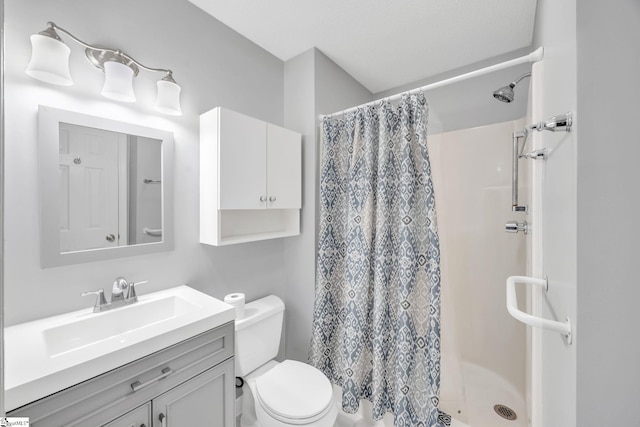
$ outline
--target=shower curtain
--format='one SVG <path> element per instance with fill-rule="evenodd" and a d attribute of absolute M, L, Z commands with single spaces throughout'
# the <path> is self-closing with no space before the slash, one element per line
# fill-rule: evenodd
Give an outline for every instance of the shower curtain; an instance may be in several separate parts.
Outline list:
<path fill-rule="evenodd" d="M 428 109 L 424 94 L 404 94 L 396 109 L 386 100 L 374 106 L 362 107 L 338 120 L 325 118 L 322 124 L 322 151 L 320 187 L 320 225 L 318 239 L 317 270 L 310 363 L 325 373 L 330 380 L 342 387 L 342 407 L 345 412 L 356 413 L 361 398 L 372 402 L 374 420 L 379 420 L 387 412 L 394 413 L 394 426 L 437 426 L 440 367 L 440 291 L 439 242 L 436 226 L 435 201 L 426 141 Z"/>

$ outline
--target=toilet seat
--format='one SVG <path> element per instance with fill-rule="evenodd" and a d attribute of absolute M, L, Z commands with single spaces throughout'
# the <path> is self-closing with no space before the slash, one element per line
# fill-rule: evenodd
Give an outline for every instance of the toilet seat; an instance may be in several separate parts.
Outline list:
<path fill-rule="evenodd" d="M 307 364 L 291 360 L 286 360 L 255 379 L 256 399 L 267 414 L 282 423 L 294 425 L 303 425 L 312 423 L 324 417 L 331 409 L 333 401 L 333 392 L 331 384 L 321 371 Z"/>

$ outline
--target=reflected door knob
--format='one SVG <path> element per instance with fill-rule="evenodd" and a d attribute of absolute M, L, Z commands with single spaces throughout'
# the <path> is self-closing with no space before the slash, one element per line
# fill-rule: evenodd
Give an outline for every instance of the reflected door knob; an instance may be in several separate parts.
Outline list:
<path fill-rule="evenodd" d="M 113 234 L 109 234 L 105 237 L 107 241 L 112 242 L 115 240 L 115 235 Z"/>

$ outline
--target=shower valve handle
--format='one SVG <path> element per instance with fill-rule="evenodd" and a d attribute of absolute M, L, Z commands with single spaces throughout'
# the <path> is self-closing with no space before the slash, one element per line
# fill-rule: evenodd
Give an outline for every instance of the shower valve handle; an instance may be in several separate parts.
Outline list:
<path fill-rule="evenodd" d="M 520 231 L 527 235 L 529 227 L 527 222 L 525 220 L 523 223 L 519 223 L 516 221 L 508 221 L 505 226 L 505 230 L 510 233 L 517 233 Z"/>

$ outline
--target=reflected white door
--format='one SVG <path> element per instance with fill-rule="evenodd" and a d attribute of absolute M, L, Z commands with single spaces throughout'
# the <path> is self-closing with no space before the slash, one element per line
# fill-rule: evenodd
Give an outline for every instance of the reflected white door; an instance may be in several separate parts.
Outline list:
<path fill-rule="evenodd" d="M 75 125 L 71 126 L 60 123 L 60 176 L 60 252 L 66 252 L 119 246 L 118 214 L 119 210 L 118 195 L 118 174 L 119 146 L 126 146 L 126 136 L 117 133 Z"/>

